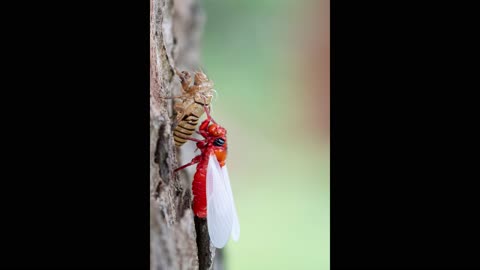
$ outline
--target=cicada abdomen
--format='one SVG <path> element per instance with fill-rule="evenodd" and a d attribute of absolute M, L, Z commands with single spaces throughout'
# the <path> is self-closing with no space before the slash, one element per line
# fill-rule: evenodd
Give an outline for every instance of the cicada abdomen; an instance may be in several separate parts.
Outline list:
<path fill-rule="evenodd" d="M 181 103 L 182 111 L 183 112 L 177 115 L 177 121 L 178 123 L 173 132 L 174 136 L 174 140 L 177 147 L 182 146 L 187 140 L 194 133 L 197 126 L 200 118 L 204 112 L 204 106 L 209 107 L 211 102 L 212 96 L 203 98 L 201 97 L 195 97 L 191 103 L 186 105 Z"/>

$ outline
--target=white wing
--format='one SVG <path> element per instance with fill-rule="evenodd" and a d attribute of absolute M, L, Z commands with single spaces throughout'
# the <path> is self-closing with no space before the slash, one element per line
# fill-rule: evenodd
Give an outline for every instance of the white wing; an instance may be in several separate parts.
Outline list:
<path fill-rule="evenodd" d="M 233 224 L 232 233 L 231 233 L 233 241 L 237 241 L 239 240 L 240 232 L 240 227 L 238 218 L 234 201 L 228 172 L 227 167 L 225 164 L 222 168 L 223 178 L 226 185 L 227 191 L 228 192 L 230 197 L 231 197 L 233 216 Z"/>
<path fill-rule="evenodd" d="M 221 168 L 215 155 L 210 155 L 207 171 L 207 222 L 209 234 L 212 244 L 217 248 L 223 248 L 227 243 L 232 232 L 232 229 L 234 225 L 234 219 L 238 220 L 236 216 L 230 184 L 225 181 L 228 177 L 225 179 L 224 174 L 224 170 Z"/>

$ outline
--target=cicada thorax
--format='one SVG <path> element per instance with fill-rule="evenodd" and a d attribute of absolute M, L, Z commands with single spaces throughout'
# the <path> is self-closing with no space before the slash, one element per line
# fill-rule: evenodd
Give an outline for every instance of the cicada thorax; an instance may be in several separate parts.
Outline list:
<path fill-rule="evenodd" d="M 174 130 L 174 140 L 177 147 L 181 147 L 194 132 L 197 126 L 200 118 L 204 112 L 204 106 L 209 107 L 211 102 L 212 96 L 196 95 L 193 99 L 189 99 L 182 102 L 178 107 L 182 107 L 182 111 L 177 115 L 176 120 L 177 124 Z"/>

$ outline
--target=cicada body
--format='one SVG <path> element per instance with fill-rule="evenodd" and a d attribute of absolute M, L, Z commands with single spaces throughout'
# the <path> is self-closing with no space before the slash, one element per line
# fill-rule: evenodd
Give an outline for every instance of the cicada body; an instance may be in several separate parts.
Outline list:
<path fill-rule="evenodd" d="M 240 233 L 240 228 L 226 163 L 227 153 L 227 145 L 226 130 L 212 119 L 206 107 L 207 115 L 207 119 L 203 121 L 199 128 L 199 134 L 203 136 L 205 140 L 200 140 L 192 138 L 187 139 L 197 142 L 197 146 L 201 154 L 193 158 L 191 162 L 182 166 L 174 171 L 177 171 L 192 165 L 197 164 L 197 169 L 192 184 L 193 201 L 192 206 L 194 214 L 200 218 L 206 218 L 207 222 L 209 235 L 212 243 L 216 248 L 223 248 L 226 244 L 231 236 L 234 241 L 238 241 Z"/>

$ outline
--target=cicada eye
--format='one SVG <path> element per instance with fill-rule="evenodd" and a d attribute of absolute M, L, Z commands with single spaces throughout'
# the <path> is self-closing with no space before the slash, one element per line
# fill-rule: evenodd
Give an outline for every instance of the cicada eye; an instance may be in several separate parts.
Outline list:
<path fill-rule="evenodd" d="M 213 144 L 216 146 L 223 146 L 225 142 L 226 141 L 222 138 L 219 138 L 215 139 L 215 140 Z"/>

